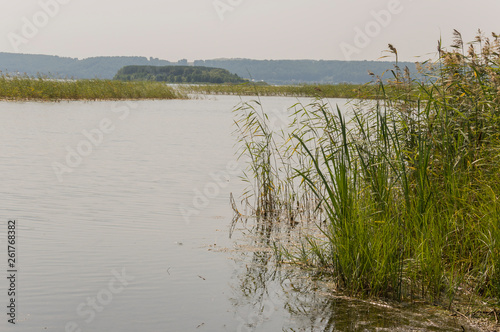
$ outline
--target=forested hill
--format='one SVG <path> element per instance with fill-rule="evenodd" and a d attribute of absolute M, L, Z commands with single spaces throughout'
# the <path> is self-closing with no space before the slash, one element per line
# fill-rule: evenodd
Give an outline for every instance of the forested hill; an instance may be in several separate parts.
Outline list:
<path fill-rule="evenodd" d="M 243 83 L 247 81 L 235 74 L 231 74 L 228 70 L 219 68 L 212 68 L 200 66 L 126 66 L 119 70 L 114 79 L 126 81 L 156 81 L 174 83 Z"/>
<path fill-rule="evenodd" d="M 243 78 L 253 79 L 257 81 L 262 80 L 272 84 L 315 83 L 365 83 L 373 78 L 367 73 L 370 71 L 378 75 L 389 69 L 393 68 L 394 64 L 390 62 L 372 61 L 286 60 L 219 59 L 209 60 L 197 60 L 189 64 L 185 59 L 177 62 L 171 62 L 155 58 L 137 57 L 95 57 L 83 59 L 43 55 L 33 55 L 9 53 L 0 53 L 0 70 L 5 73 L 25 73 L 29 75 L 41 74 L 61 78 L 95 78 L 112 79 L 121 67 L 132 65 L 150 66 L 189 65 L 222 68 Z M 401 67 L 408 66 L 411 72 L 415 72 L 415 63 L 400 63 Z"/>
<path fill-rule="evenodd" d="M 128 65 L 154 65 L 158 66 L 173 65 L 171 62 L 154 58 L 118 56 L 114 57 L 93 57 L 80 60 L 76 58 L 42 55 L 37 55 L 6 53 L 0 53 L 0 70 L 4 72 L 15 73 L 25 73 L 31 76 L 41 74 L 59 78 L 82 78 L 80 79 L 93 78 L 112 79 L 119 69 Z"/>

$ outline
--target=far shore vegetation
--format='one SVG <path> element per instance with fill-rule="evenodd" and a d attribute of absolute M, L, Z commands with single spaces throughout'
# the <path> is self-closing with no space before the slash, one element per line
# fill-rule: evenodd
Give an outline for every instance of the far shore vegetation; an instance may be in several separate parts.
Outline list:
<path fill-rule="evenodd" d="M 210 84 L 188 85 L 181 85 L 177 88 L 184 93 L 195 94 L 222 95 L 257 96 L 305 97 L 336 98 L 346 98 L 351 99 L 355 98 L 366 99 L 374 98 L 376 95 L 376 86 L 372 84 L 318 84 L 296 85 L 270 85 L 260 82 L 255 83 L 234 84 Z"/>
<path fill-rule="evenodd" d="M 110 80 L 88 79 L 90 80 L 57 80 L 40 76 L 36 77 L 22 76 L 14 76 L 5 74 L 0 76 L 0 100 L 9 100 L 13 101 L 24 100 L 47 101 L 76 100 L 122 100 L 126 99 L 130 100 L 139 99 L 173 99 L 188 98 L 183 93 L 168 86 L 163 83 L 143 81 L 135 82 L 125 82 Z"/>
<path fill-rule="evenodd" d="M 287 85 L 279 86 L 262 83 L 247 82 L 236 84 L 179 84 L 172 86 L 162 82 L 143 80 L 131 81 L 91 79 L 69 80 L 54 79 L 43 76 L 32 77 L 5 74 L 0 76 L 0 100 L 24 100 L 47 101 L 72 100 L 82 100 L 169 99 L 188 98 L 188 94 L 197 95 L 226 95 L 249 96 L 270 96 L 293 97 L 364 99 L 378 98 L 376 84 L 327 84 Z"/>
<path fill-rule="evenodd" d="M 234 109 L 241 157 L 248 162 L 246 173 L 249 188 L 242 197 L 245 210 L 252 206 L 251 213 L 245 217 L 235 207 L 235 218 L 256 218 L 255 230 L 266 238 L 278 264 L 291 264 L 317 272 L 318 278 L 328 279 L 336 290 L 355 296 L 384 298 L 399 301 L 438 304 L 467 318 L 483 316 L 497 323 L 500 300 L 500 36 L 485 37 L 480 31 L 473 42 L 466 44 L 455 30 L 455 41 L 449 50 L 439 45 L 439 59 L 422 78 L 414 79 L 407 70 L 396 65 L 390 81 L 380 80 L 376 87 L 378 98 L 367 101 L 352 101 L 352 112 L 346 114 L 323 99 L 304 105 L 297 103 L 289 108 L 289 125 L 276 126 L 271 110 L 265 111 L 259 101 L 243 102 Z M 389 49 L 397 61 L 398 51 L 389 44 Z"/>
<path fill-rule="evenodd" d="M 171 87 L 163 82 L 149 81 L 129 81 L 93 79 L 67 80 L 54 79 L 42 76 L 35 77 L 4 74 L 0 76 L 0 100 L 24 100 L 47 101 L 72 100 L 100 100 L 147 99 L 169 99 L 188 98 L 188 94 L 203 95 L 271 96 L 293 97 L 367 99 L 377 98 L 376 85 L 372 84 L 352 84 L 292 85 L 278 86 L 261 83 L 223 84 L 179 84 Z"/>
<path fill-rule="evenodd" d="M 125 66 L 118 71 L 114 78 L 115 80 L 130 81 L 151 81 L 182 84 L 183 83 L 191 84 L 202 83 L 243 83 L 248 81 L 235 74 L 230 73 L 228 70 L 219 68 L 213 68 L 197 66 Z"/>

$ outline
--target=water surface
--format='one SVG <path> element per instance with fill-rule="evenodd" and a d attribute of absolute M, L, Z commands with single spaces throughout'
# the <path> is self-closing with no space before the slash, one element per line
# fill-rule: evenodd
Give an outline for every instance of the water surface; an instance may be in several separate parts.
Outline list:
<path fill-rule="evenodd" d="M 319 286 L 289 271 L 280 271 L 267 264 L 271 253 L 259 250 L 247 251 L 234 246 L 246 243 L 249 235 L 240 229 L 232 240 L 228 238 L 229 226 L 233 217 L 229 202 L 231 191 L 237 197 L 245 187 L 238 177 L 242 171 L 235 158 L 232 108 L 240 101 L 239 97 L 218 96 L 194 100 L 120 102 L 0 103 L 0 172 L 2 179 L 0 190 L 1 242 L 5 244 L 7 219 L 16 219 L 18 224 L 18 300 L 16 330 L 21 331 L 252 331 L 358 331 L 416 325 L 415 321 L 398 320 L 386 314 L 397 311 L 333 297 Z M 298 102 L 296 98 L 262 98 L 265 109 L 275 112 L 275 125 L 282 125 L 286 108 Z M 1 330 L 12 328 L 5 318 L 0 322 Z M 0 301 L 5 304 L 8 296 L 2 295 Z"/>

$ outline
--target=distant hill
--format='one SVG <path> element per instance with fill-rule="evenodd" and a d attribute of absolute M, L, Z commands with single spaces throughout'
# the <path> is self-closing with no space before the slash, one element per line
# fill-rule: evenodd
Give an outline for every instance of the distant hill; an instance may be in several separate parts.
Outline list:
<path fill-rule="evenodd" d="M 241 77 L 258 81 L 262 80 L 272 84 L 317 83 L 364 83 L 373 80 L 368 71 L 380 75 L 395 65 L 391 62 L 373 61 L 300 60 L 262 60 L 240 59 L 214 59 L 212 60 L 196 60 L 191 65 L 225 69 Z M 82 59 L 44 55 L 32 55 L 0 52 L 0 70 L 4 72 L 17 73 L 32 75 L 42 74 L 60 78 L 93 78 L 112 79 L 122 67 L 131 65 L 140 66 L 184 66 L 189 65 L 185 59 L 177 62 L 172 62 L 155 58 L 137 57 L 95 57 Z M 408 66 L 411 72 L 416 73 L 415 63 L 400 63 L 401 67 Z"/>
<path fill-rule="evenodd" d="M 143 81 L 147 80 L 174 83 L 243 83 L 249 81 L 243 79 L 235 74 L 231 74 L 228 70 L 219 68 L 212 68 L 200 66 L 137 66 L 126 66 L 119 70 L 114 79 L 116 80 L 131 81 L 135 81 L 139 80 Z"/>
<path fill-rule="evenodd" d="M 256 80 L 262 80 L 271 84 L 323 83 L 363 83 L 370 82 L 373 78 L 369 75 L 369 71 L 381 76 L 386 71 L 394 68 L 394 62 L 372 61 L 352 61 L 322 60 L 262 60 L 240 59 L 216 59 L 214 60 L 198 60 L 194 61 L 194 65 L 212 67 L 218 67 L 226 69 L 242 77 L 249 78 L 249 76 Z M 417 72 L 415 63 L 407 62 L 403 62 L 398 64 L 403 69 L 406 65 L 415 76 Z"/>
<path fill-rule="evenodd" d="M 162 66 L 176 64 L 168 61 L 152 58 L 148 59 L 145 57 L 93 57 L 80 60 L 76 58 L 42 55 L 17 54 L 13 53 L 0 53 L 0 70 L 4 72 L 27 74 L 31 76 L 39 74 L 47 75 L 59 78 L 80 78 L 84 79 L 93 78 L 112 79 L 119 69 L 127 65 L 151 65 Z"/>

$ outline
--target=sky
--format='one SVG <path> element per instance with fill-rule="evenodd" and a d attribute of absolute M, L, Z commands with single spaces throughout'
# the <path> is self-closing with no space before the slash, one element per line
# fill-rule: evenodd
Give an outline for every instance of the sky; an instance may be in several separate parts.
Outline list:
<path fill-rule="evenodd" d="M 224 58 L 342 60 L 386 60 L 388 42 L 398 49 L 400 61 L 420 61 L 435 57 L 437 42 L 441 37 L 444 45 L 451 45 L 453 28 L 459 30 L 466 41 L 471 41 L 479 28 L 490 37 L 492 31 L 500 34 L 500 0 L 234 0 L 24 0 L 20 1 L 0 0 L 0 52 L 55 55 L 82 59 L 95 56 L 145 56 L 173 61 Z"/>

